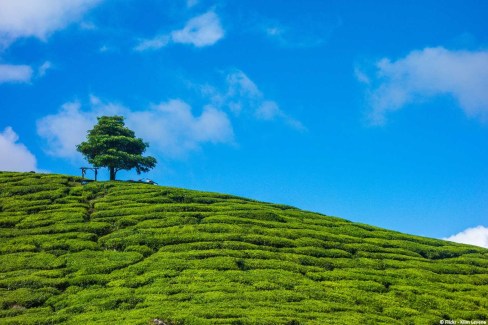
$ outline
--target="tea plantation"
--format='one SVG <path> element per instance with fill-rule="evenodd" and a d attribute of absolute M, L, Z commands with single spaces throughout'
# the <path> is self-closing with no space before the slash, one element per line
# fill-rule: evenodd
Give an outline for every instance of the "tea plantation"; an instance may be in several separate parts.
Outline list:
<path fill-rule="evenodd" d="M 124 182 L 93 182 L 82 186 L 80 178 L 62 175 L 0 172 L 0 324 L 364 324 L 439 324 L 440 320 L 488 320 L 488 249 L 403 234 L 281 205 L 269 204 L 227 195 Z"/>

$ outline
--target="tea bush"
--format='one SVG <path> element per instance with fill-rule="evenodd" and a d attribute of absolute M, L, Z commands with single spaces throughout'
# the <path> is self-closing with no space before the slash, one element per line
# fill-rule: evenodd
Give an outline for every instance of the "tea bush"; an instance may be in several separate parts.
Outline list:
<path fill-rule="evenodd" d="M 488 316 L 488 253 L 485 249 L 403 234 L 281 205 L 264 203 L 228 195 L 125 182 L 92 182 L 82 186 L 80 178 L 60 175 L 0 172 L 0 324 L 93 324 L 98 323 L 149 324 L 158 318 L 168 324 L 319 324 L 335 323 L 398 324 L 437 323 L 442 319 L 467 319 L 486 320 Z"/>

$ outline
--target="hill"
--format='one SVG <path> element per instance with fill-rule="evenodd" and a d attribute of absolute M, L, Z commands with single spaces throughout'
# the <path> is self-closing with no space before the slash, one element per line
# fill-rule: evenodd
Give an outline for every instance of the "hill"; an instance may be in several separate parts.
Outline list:
<path fill-rule="evenodd" d="M 149 185 L 120 182 L 94 182 L 82 186 L 80 178 L 60 175 L 1 172 L 0 177 L 0 324 L 45 324 L 60 323 L 83 324 L 340 324 L 372 323 L 403 324 L 408 323 L 439 324 L 440 320 L 488 320 L 488 249 L 403 234 L 281 205 L 263 203 L 233 196 Z"/>

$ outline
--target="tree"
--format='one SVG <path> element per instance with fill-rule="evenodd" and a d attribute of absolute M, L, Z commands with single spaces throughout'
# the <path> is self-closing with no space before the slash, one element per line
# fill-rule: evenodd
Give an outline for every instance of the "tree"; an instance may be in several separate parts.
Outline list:
<path fill-rule="evenodd" d="M 136 138 L 134 132 L 125 126 L 123 116 L 103 116 L 97 118 L 98 122 L 93 128 L 87 132 L 87 141 L 83 142 L 77 146 L 77 150 L 83 154 L 90 164 L 96 167 L 107 167 L 110 172 L 110 180 L 115 180 L 117 172 L 121 170 L 129 170 L 135 168 L 138 174 L 142 172 L 146 172 L 155 167 L 157 162 L 155 158 L 150 156 L 145 157 L 141 156 L 149 145 L 140 138 Z"/>

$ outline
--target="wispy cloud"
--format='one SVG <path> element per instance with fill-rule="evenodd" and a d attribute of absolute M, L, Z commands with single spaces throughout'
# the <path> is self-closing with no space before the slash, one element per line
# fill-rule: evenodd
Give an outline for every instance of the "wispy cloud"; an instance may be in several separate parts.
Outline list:
<path fill-rule="evenodd" d="M 162 48 L 171 43 L 176 43 L 192 45 L 196 47 L 204 47 L 213 45 L 224 37 L 225 33 L 218 16 L 214 11 L 208 11 L 208 12 L 188 20 L 182 29 L 175 30 L 167 34 L 159 35 L 152 39 L 141 40 L 134 50 L 139 51 L 154 50 Z"/>
<path fill-rule="evenodd" d="M 488 228 L 480 225 L 476 227 L 467 229 L 459 233 L 444 239 L 444 240 L 473 245 L 488 248 Z"/>
<path fill-rule="evenodd" d="M 41 66 L 39 66 L 37 73 L 39 77 L 44 77 L 48 70 L 49 70 L 53 68 L 53 64 L 49 61 L 45 61 Z"/>
<path fill-rule="evenodd" d="M 285 47 L 298 48 L 305 48 L 318 46 L 324 43 L 326 39 L 325 34 L 324 36 L 314 33 L 301 30 L 296 27 L 287 26 L 281 23 L 274 22 L 263 26 L 262 30 L 266 36 L 270 39 L 274 41 L 281 46 Z"/>
<path fill-rule="evenodd" d="M 200 1 L 198 0 L 186 0 L 186 4 L 188 8 L 191 8 L 197 5 Z"/>
<path fill-rule="evenodd" d="M 30 83 L 33 79 L 37 78 L 41 78 L 45 76 L 48 70 L 52 69 L 54 67 L 50 61 L 43 62 L 43 64 L 36 68 L 32 68 L 31 66 L 27 65 L 18 65 L 4 64 L 0 64 L 0 84 L 5 83 Z"/>
<path fill-rule="evenodd" d="M 126 124 L 135 131 L 136 135 L 151 144 L 150 150 L 164 156 L 173 158 L 184 157 L 190 152 L 199 149 L 203 143 L 232 143 L 234 138 L 232 126 L 230 121 L 225 113 L 211 106 L 205 106 L 200 115 L 196 115 L 192 112 L 192 108 L 184 101 L 177 99 L 151 106 L 144 110 L 134 110 L 119 104 L 102 101 L 93 96 L 86 110 L 82 110 L 81 104 L 77 102 L 63 104 L 59 112 L 40 119 L 37 124 L 37 132 L 46 141 L 46 152 L 51 155 L 76 161 L 81 157 L 76 150 L 76 145 L 85 140 L 87 131 L 96 123 L 96 117 L 104 115 L 123 115 L 126 119 Z"/>
<path fill-rule="evenodd" d="M 0 170 L 13 171 L 37 171 L 37 162 L 36 158 L 27 148 L 24 144 L 18 142 L 19 138 L 18 136 L 11 127 L 6 127 L 0 134 Z"/>
<path fill-rule="evenodd" d="M 25 37 L 35 37 L 44 40 L 52 33 L 65 27 L 72 22 L 79 20 L 86 11 L 98 4 L 102 0 L 45 0 L 41 1 L 35 0 L 17 0 L 13 1 L 0 1 L 0 47 L 6 47 L 18 38 Z"/>
<path fill-rule="evenodd" d="M 297 130 L 302 131 L 306 130 L 305 126 L 299 121 L 293 118 L 281 110 L 275 101 L 264 100 L 256 110 L 254 114 L 257 119 L 268 121 L 276 120 L 280 120 L 290 127 Z"/>
<path fill-rule="evenodd" d="M 0 83 L 27 83 L 31 81 L 33 74 L 33 70 L 30 66 L 26 65 L 20 65 L 0 64 Z"/>
<path fill-rule="evenodd" d="M 226 75 L 224 91 L 218 91 L 213 87 L 203 87 L 208 103 L 203 106 L 200 113 L 196 114 L 190 105 L 182 99 L 174 99 L 151 105 L 143 109 L 133 109 L 117 103 L 103 101 L 96 97 L 92 96 L 89 104 L 83 105 L 79 102 L 73 102 L 65 103 L 57 113 L 43 117 L 37 121 L 37 133 L 45 142 L 45 151 L 50 155 L 78 162 L 82 159 L 75 146 L 85 140 L 87 131 L 96 123 L 96 117 L 104 115 L 121 115 L 125 117 L 127 125 L 136 132 L 137 136 L 142 138 L 150 143 L 150 150 L 160 156 L 172 158 L 181 158 L 198 149 L 205 143 L 220 144 L 231 144 L 235 143 L 233 126 L 227 110 L 237 119 L 241 114 L 247 115 L 259 120 L 268 121 L 275 120 L 283 122 L 293 128 L 301 131 L 306 130 L 302 124 L 282 111 L 276 102 L 266 98 L 252 80 L 241 71 L 236 70 Z"/>
<path fill-rule="evenodd" d="M 0 51 L 5 49 L 18 39 L 26 37 L 35 37 L 45 41 L 49 35 L 56 31 L 64 28 L 71 23 L 80 20 L 84 13 L 103 0 L 42 0 L 44 1 L 30 0 L 0 1 Z M 34 75 L 32 66 L 25 65 L 0 64 L 0 83 L 30 83 Z M 37 70 L 36 77 L 43 77 L 52 66 L 50 62 L 46 60 Z"/>
<path fill-rule="evenodd" d="M 242 114 L 250 115 L 259 120 L 267 121 L 278 120 L 297 130 L 303 131 L 306 129 L 301 122 L 293 118 L 284 112 L 280 107 L 277 102 L 269 99 L 264 95 L 255 83 L 242 71 L 238 70 L 234 70 L 227 74 L 225 80 L 225 85 L 224 89 L 220 89 L 207 85 L 202 88 L 204 95 L 208 97 L 215 106 L 230 110 L 234 115 L 238 116 Z"/>
<path fill-rule="evenodd" d="M 202 47 L 212 45 L 224 37 L 224 32 L 219 19 L 215 12 L 209 10 L 209 12 L 191 19 L 186 24 L 184 28 L 180 30 L 174 31 L 171 34 L 173 42 L 193 45 L 197 47 Z"/>
<path fill-rule="evenodd" d="M 290 48 L 308 48 L 320 46 L 327 42 L 330 38 L 333 32 L 342 25 L 342 21 L 336 17 L 328 17 L 314 13 L 304 17 L 295 17 L 295 19 L 284 22 L 276 19 L 263 17 L 255 18 L 251 28 L 253 31 L 263 35 L 281 47 Z"/>
<path fill-rule="evenodd" d="M 37 121 L 37 132 L 47 143 L 45 150 L 47 154 L 57 157 L 75 160 L 81 157 L 76 150 L 76 146 L 86 138 L 86 133 L 94 124 L 98 112 L 85 112 L 81 110 L 81 104 L 78 102 L 71 102 L 63 105 L 58 113 L 53 115 L 49 115 Z"/>
<path fill-rule="evenodd" d="M 225 113 L 211 106 L 205 106 L 201 114 L 197 116 L 192 113 L 192 108 L 185 102 L 181 100 L 170 100 L 153 106 L 148 110 L 141 112 L 134 112 L 129 114 L 127 124 L 133 126 L 143 138 L 148 141 L 161 152 L 170 154 L 172 156 L 182 156 L 199 148 L 201 144 L 209 142 L 214 144 L 223 143 L 232 143 L 234 138 L 232 126 L 230 121 Z"/>
<path fill-rule="evenodd" d="M 226 80 L 227 89 L 222 98 L 224 100 L 224 104 L 228 106 L 234 113 L 239 114 L 244 108 L 252 110 L 255 110 L 259 103 L 263 101 L 263 95 L 254 82 L 243 72 L 239 70 L 235 70 L 227 75 Z"/>
<path fill-rule="evenodd" d="M 168 45 L 171 40 L 170 36 L 166 35 L 162 35 L 152 39 L 144 40 L 140 41 L 138 45 L 134 48 L 135 51 L 139 51 L 156 50 L 164 47 Z"/>
<path fill-rule="evenodd" d="M 488 51 L 451 51 L 441 47 L 435 47 L 411 52 L 405 57 L 395 61 L 388 58 L 381 59 L 376 63 L 373 74 L 367 74 L 360 69 L 355 70 L 357 79 L 367 85 L 369 94 L 368 98 L 371 109 L 370 116 L 372 124 L 381 124 L 385 123 L 387 113 L 398 110 L 409 104 L 421 101 L 441 95 L 450 95 L 456 100 L 467 116 L 478 118 L 482 120 L 488 120 L 488 92 L 485 87 L 488 83 Z"/>

